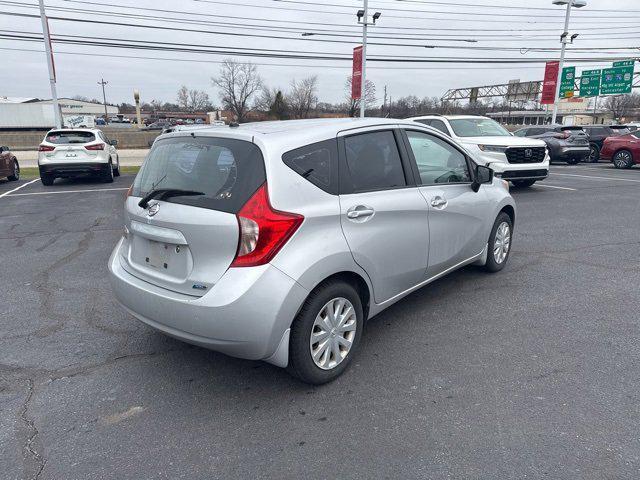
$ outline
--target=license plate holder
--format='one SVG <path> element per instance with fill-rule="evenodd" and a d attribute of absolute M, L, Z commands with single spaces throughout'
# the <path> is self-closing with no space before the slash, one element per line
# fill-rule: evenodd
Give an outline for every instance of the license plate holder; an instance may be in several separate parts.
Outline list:
<path fill-rule="evenodd" d="M 149 240 L 148 254 L 145 258 L 146 264 L 158 270 L 169 270 L 170 254 L 174 246 L 166 243 Z"/>

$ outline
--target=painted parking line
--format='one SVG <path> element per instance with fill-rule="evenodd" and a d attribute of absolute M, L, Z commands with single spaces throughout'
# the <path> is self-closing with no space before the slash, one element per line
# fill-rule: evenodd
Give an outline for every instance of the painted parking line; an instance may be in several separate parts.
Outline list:
<path fill-rule="evenodd" d="M 41 179 L 37 178 L 31 181 L 30 181 L 4 193 L 0 194 L 0 198 L 7 196 L 35 182 L 40 180 Z"/>
<path fill-rule="evenodd" d="M 580 175 L 576 174 L 556 173 L 550 172 L 550 175 L 575 177 L 592 179 L 599 180 L 604 180 L 623 181 L 636 183 L 640 183 L 640 179 L 631 179 L 615 177 L 605 176 Z"/>
<path fill-rule="evenodd" d="M 79 193 L 93 192 L 114 191 L 125 191 L 129 189 L 129 187 L 125 187 L 121 188 L 109 188 L 93 189 L 71 190 L 52 191 L 40 192 L 19 193 L 8 195 L 11 196 L 26 196 L 45 195 L 56 194 Z M 12 192 L 7 192 L 6 195 Z"/>
<path fill-rule="evenodd" d="M 536 187 L 540 187 L 556 189 L 571 191 L 577 191 L 577 189 L 565 187 L 551 185 L 545 184 L 536 184 Z"/>

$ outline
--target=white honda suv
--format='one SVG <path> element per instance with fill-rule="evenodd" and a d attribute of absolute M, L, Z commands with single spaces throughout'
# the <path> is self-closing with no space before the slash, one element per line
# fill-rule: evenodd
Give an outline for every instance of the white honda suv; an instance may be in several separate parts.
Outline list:
<path fill-rule="evenodd" d="M 114 176 L 120 176 L 119 163 L 119 158 L 116 148 L 117 140 L 110 140 L 100 129 L 55 129 L 48 132 L 39 147 L 38 160 L 39 172 L 43 185 L 51 186 L 56 178 L 70 178 L 85 175 L 97 175 L 106 182 L 113 182 Z"/>
<path fill-rule="evenodd" d="M 473 157 L 485 161 L 485 165 L 490 167 L 494 171 L 496 176 L 512 182 L 516 187 L 528 187 L 548 176 L 550 159 L 544 141 L 530 138 L 516 137 L 495 121 L 487 117 L 468 115 L 429 115 L 408 119 L 437 129 L 454 139 L 472 153 Z"/>

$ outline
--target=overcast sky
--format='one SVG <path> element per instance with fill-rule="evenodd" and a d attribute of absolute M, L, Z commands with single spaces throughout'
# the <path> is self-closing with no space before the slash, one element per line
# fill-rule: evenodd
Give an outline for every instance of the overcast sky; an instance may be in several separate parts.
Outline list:
<path fill-rule="evenodd" d="M 331 55 L 350 56 L 361 32 L 357 26 L 355 13 L 362 2 L 355 0 L 180 0 L 94 1 L 46 0 L 49 16 L 225 32 L 232 35 L 201 33 L 50 20 L 52 35 L 90 36 L 125 43 L 155 41 L 185 48 L 183 44 L 250 49 L 268 49 L 290 53 L 322 52 Z M 439 0 L 370 0 L 370 10 L 383 13 L 376 26 L 370 28 L 371 36 L 398 37 L 399 32 L 412 34 L 413 38 L 395 39 L 372 38 L 369 50 L 369 57 L 392 56 L 493 59 L 518 58 L 556 59 L 560 53 L 526 51 L 532 48 L 557 48 L 564 21 L 564 9 L 547 0 Z M 154 99 L 175 102 L 176 92 L 181 85 L 204 90 L 218 103 L 218 93 L 209 80 L 219 71 L 219 61 L 229 55 L 155 51 L 54 43 L 59 97 L 79 95 L 101 99 L 101 90 L 97 83 L 103 77 L 107 82 L 107 101 L 133 103 L 133 89 L 140 89 L 143 102 Z M 506 82 L 511 79 L 538 80 L 543 76 L 544 64 L 521 65 L 442 63 L 422 64 L 384 63 L 371 61 L 367 75 L 377 86 L 377 96 L 381 101 L 384 85 L 394 99 L 404 95 L 441 96 L 447 89 Z M 569 57 L 640 57 L 640 0 L 588 0 L 588 6 L 572 13 L 571 32 L 581 34 L 573 47 L 600 47 L 609 50 L 570 52 Z M 0 39 L 0 96 L 51 98 L 43 43 Z M 351 70 L 350 61 L 328 60 L 303 60 L 238 57 L 256 63 L 266 84 L 286 90 L 292 78 L 318 75 L 320 101 L 338 102 L 344 98 L 344 83 Z M 0 31 L 41 33 L 40 19 L 0 15 Z M 0 1 L 0 13 L 13 12 L 38 15 L 37 0 Z M 425 48 L 426 44 L 441 47 L 499 47 L 515 49 L 511 51 L 491 51 L 454 48 Z M 97 12 L 158 16 L 158 20 L 124 18 Z M 468 6 L 462 4 L 539 8 L 529 10 Z M 581 65 L 587 68 L 610 65 L 610 61 L 599 61 Z M 281 39 L 251 37 L 237 34 L 288 37 Z M 313 30 L 322 35 L 302 37 L 302 33 Z M 187 20 L 192 23 L 167 23 L 161 20 Z M 417 46 L 388 46 L 393 43 L 412 44 Z M 149 9 L 178 11 L 183 13 L 158 12 Z M 170 58 L 175 61 L 150 59 L 142 57 Z M 474 44 L 451 40 L 478 40 Z M 635 53 L 620 47 L 636 47 Z M 56 7 L 81 11 L 59 11 Z M 32 7 L 12 6 L 19 2 Z M 259 30 L 262 25 L 273 30 Z"/>

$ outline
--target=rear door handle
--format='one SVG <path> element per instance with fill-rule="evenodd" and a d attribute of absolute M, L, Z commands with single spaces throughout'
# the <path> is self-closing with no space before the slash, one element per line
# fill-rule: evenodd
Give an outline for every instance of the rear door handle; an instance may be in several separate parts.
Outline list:
<path fill-rule="evenodd" d="M 447 205 L 448 203 L 446 199 L 440 196 L 437 196 L 432 198 L 430 203 L 432 207 L 438 209 L 444 209 Z"/>
<path fill-rule="evenodd" d="M 366 206 L 362 205 L 358 205 L 350 208 L 347 212 L 347 217 L 350 219 L 355 219 L 373 216 L 375 212 L 373 208 Z"/>

